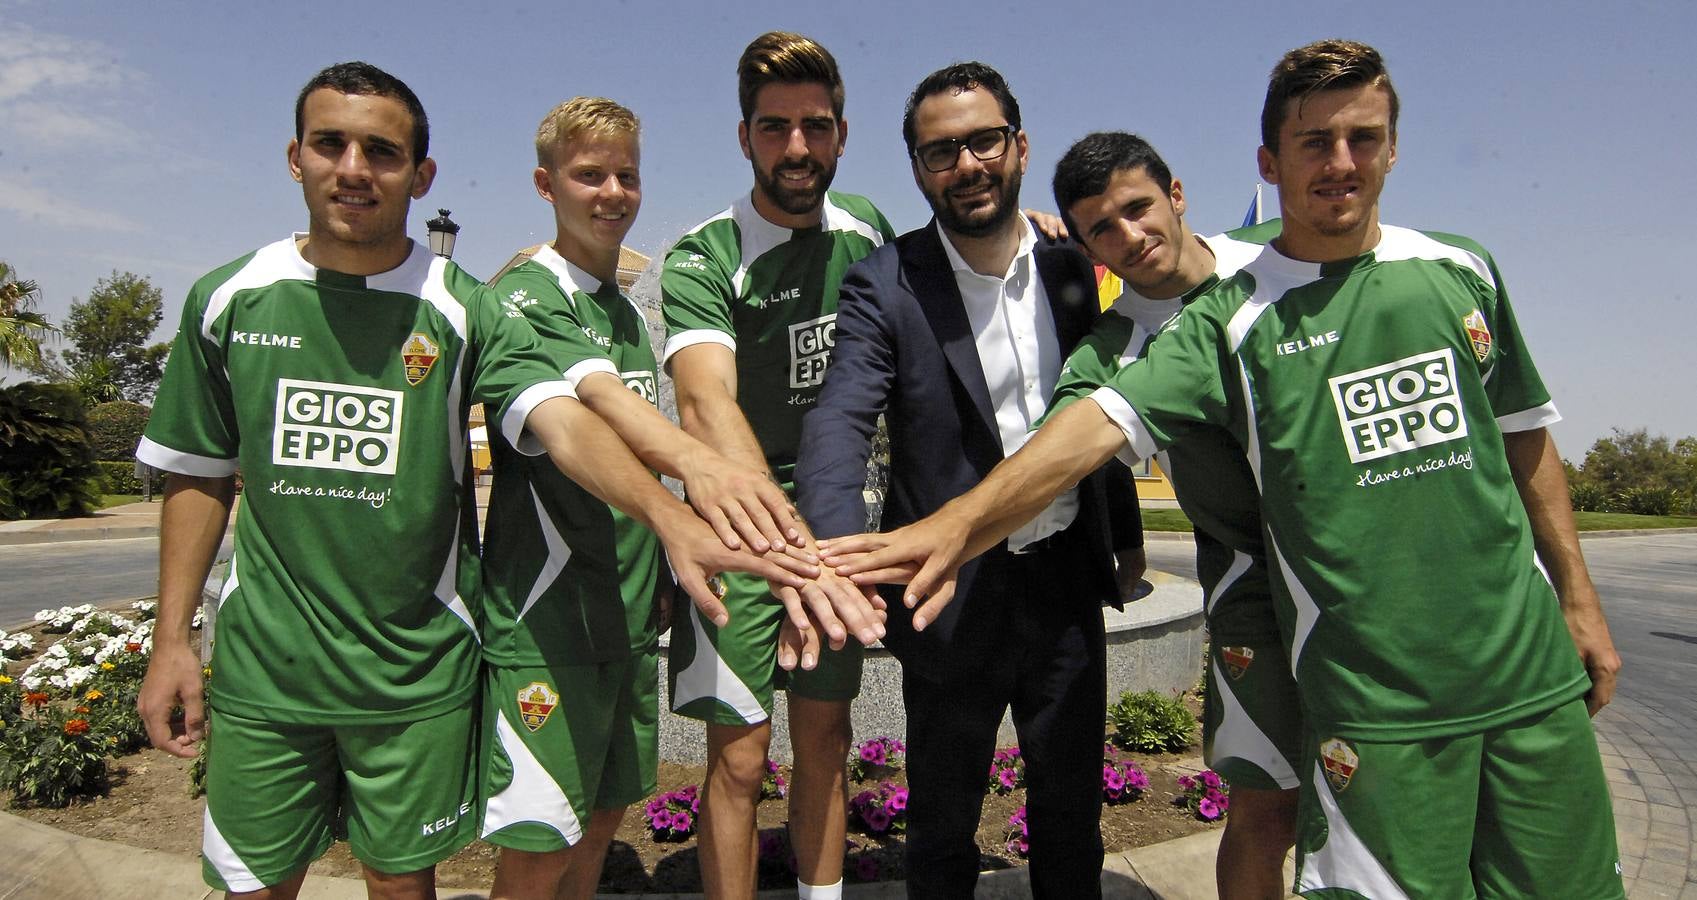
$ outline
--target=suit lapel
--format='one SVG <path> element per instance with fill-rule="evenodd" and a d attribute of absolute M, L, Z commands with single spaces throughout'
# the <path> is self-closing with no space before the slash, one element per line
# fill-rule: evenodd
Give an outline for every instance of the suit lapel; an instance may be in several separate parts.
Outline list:
<path fill-rule="evenodd" d="M 1101 308 L 1093 291 L 1086 289 L 1095 279 L 1086 276 L 1087 269 L 1080 264 L 1082 260 L 1059 245 L 1046 246 L 1040 235 L 1034 256 L 1049 302 L 1055 322 L 1057 338 L 1064 358 L 1083 339 Z"/>
<path fill-rule="evenodd" d="M 999 436 L 984 374 L 969 320 L 949 261 L 944 251 L 933 220 L 915 239 L 913 250 L 904 260 L 904 272 L 912 291 L 940 344 L 944 356 L 967 392 L 991 435 Z"/>

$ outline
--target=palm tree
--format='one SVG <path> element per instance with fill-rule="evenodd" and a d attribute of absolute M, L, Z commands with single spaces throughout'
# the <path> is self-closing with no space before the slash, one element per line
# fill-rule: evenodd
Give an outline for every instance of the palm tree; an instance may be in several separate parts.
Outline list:
<path fill-rule="evenodd" d="M 33 281 L 17 279 L 15 270 L 7 263 L 0 262 L 0 368 L 14 367 L 23 368 L 37 364 L 41 360 L 40 341 L 57 331 L 41 314 L 32 311 L 39 297 L 39 286 Z"/>

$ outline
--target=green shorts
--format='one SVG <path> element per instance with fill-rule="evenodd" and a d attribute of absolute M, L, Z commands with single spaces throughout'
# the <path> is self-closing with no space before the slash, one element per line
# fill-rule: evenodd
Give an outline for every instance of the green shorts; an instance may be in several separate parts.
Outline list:
<path fill-rule="evenodd" d="M 467 845 L 475 836 L 473 765 L 476 748 L 476 705 L 468 702 L 464 708 L 414 722 L 353 726 L 268 723 L 210 711 L 203 845 L 203 877 L 212 887 L 235 892 L 253 891 L 285 881 L 327 851 L 341 823 L 354 856 L 374 870 L 398 874 L 426 869 Z"/>
<path fill-rule="evenodd" d="M 650 795 L 656 787 L 658 737 L 657 652 L 638 652 L 625 659 L 577 666 L 537 667 L 484 667 L 484 750 L 482 755 L 483 817 L 481 837 L 498 846 L 534 852 L 559 850 L 577 843 L 593 809 L 619 809 Z"/>
<path fill-rule="evenodd" d="M 1297 846 L 1298 889 L 1305 897 L 1390 899 L 1403 897 L 1484 898 L 1582 898 L 1600 900 L 1624 897 L 1611 803 L 1596 742 L 1582 698 L 1483 733 L 1397 744 L 1311 737 L 1305 750 L 1311 771 L 1302 788 Z"/>
<path fill-rule="evenodd" d="M 724 601 L 731 619 L 722 630 L 703 618 L 693 604 L 681 601 L 688 615 L 671 629 L 668 674 L 668 686 L 672 712 L 714 724 L 751 725 L 766 721 L 771 715 L 776 689 L 786 689 L 796 695 L 823 701 L 851 701 L 859 692 L 864 649 L 851 637 L 840 651 L 823 647 L 816 669 L 786 672 L 778 667 L 776 654 L 779 629 L 786 614 L 782 603 L 770 594 L 764 579 L 740 573 L 725 573 L 722 577 L 726 587 Z"/>
<path fill-rule="evenodd" d="M 1229 645 L 1211 641 L 1206 676 L 1203 723 L 1204 760 L 1234 786 L 1268 790 L 1295 789 L 1299 783 L 1298 771 L 1303 743 L 1302 718 L 1299 697 L 1282 642 L 1276 633 L 1261 641 Z"/>

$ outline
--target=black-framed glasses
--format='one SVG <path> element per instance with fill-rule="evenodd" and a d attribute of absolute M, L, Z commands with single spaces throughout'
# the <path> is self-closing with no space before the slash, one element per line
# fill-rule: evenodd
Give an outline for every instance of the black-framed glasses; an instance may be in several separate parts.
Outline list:
<path fill-rule="evenodd" d="M 913 158 L 920 162 L 928 172 L 938 173 L 950 170 L 958 163 L 960 151 L 964 146 L 977 160 L 988 162 L 1002 157 L 1007 151 L 1016 128 L 1010 124 L 973 132 L 964 138 L 948 138 L 935 141 L 917 147 L 913 153 Z"/>

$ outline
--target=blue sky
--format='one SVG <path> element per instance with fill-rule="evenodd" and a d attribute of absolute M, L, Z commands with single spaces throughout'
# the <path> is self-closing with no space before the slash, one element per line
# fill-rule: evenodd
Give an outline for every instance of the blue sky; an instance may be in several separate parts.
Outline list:
<path fill-rule="evenodd" d="M 925 73 L 954 60 L 980 58 L 1003 71 L 1021 102 L 1033 152 L 1024 201 L 1049 208 L 1047 177 L 1068 143 L 1095 129 L 1132 129 L 1150 138 L 1185 184 L 1193 228 L 1210 233 L 1239 223 L 1256 182 L 1254 158 L 1266 73 L 1283 50 L 1322 36 L 1361 38 L 1385 53 L 1403 101 L 1398 164 L 1382 197 L 1385 222 L 1472 235 L 1496 253 L 1529 343 L 1566 419 L 1554 432 L 1569 459 L 1617 425 L 1677 436 L 1697 434 L 1694 294 L 1676 261 L 1697 192 L 1689 167 L 1697 126 L 1697 71 L 1688 61 L 1697 3 L 1623 3 L 1215 4 L 1051 3 L 1041 19 L 1022 4 L 812 3 L 664 4 L 637 0 L 602 4 L 328 3 L 312 0 L 283 5 L 0 1 L 0 258 L 43 284 L 43 309 L 54 321 L 113 268 L 149 275 L 168 297 L 166 339 L 196 276 L 305 224 L 304 205 L 283 164 L 295 92 L 323 64 L 362 57 L 406 79 L 426 103 L 440 175 L 430 195 L 412 209 L 414 237 L 441 205 L 464 227 L 456 259 L 475 274 L 490 275 L 513 250 L 551 237 L 550 213 L 530 188 L 534 126 L 553 103 L 576 94 L 609 95 L 636 110 L 644 125 L 644 207 L 627 243 L 652 253 L 750 187 L 750 173 L 736 146 L 735 59 L 749 39 L 770 27 L 804 31 L 836 53 L 847 81 L 850 136 L 835 188 L 869 195 L 903 231 L 928 217 L 905 160 L 898 125 L 905 95 Z"/>

